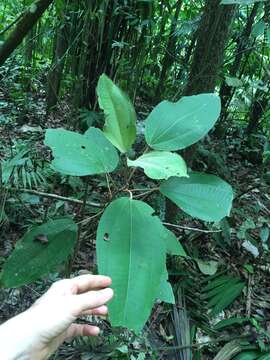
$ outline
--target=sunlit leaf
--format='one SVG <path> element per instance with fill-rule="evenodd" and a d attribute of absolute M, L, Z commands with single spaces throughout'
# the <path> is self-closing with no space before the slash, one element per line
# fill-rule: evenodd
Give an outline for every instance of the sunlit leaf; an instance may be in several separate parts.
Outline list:
<path fill-rule="evenodd" d="M 154 151 L 144 154 L 137 159 L 133 161 L 128 159 L 128 166 L 141 167 L 143 168 L 145 173 L 149 178 L 156 179 L 166 179 L 172 176 L 187 177 L 187 169 L 186 164 L 183 158 L 179 155 L 174 153 L 163 151 Z"/>
<path fill-rule="evenodd" d="M 52 149 L 54 158 L 52 162 L 54 169 L 66 175 L 81 176 L 105 173 L 112 172 L 116 167 L 118 163 L 118 155 L 116 150 L 103 134 L 101 130 L 92 127 L 83 135 L 78 133 L 62 129 L 47 129 L 44 143 Z"/>
<path fill-rule="evenodd" d="M 225 81 L 228 86 L 235 87 L 239 87 L 243 86 L 243 82 L 239 79 L 235 77 L 233 77 L 225 76 Z"/>
<path fill-rule="evenodd" d="M 146 129 L 145 136 L 147 144 L 155 150 L 165 150 L 167 151 L 183 149 L 193 144 L 205 136 L 214 125 L 218 118 L 220 113 L 220 101 L 219 97 L 213 94 L 202 94 L 198 95 L 184 97 L 174 103 L 167 101 L 163 101 L 155 107 L 146 119 Z"/>
<path fill-rule="evenodd" d="M 168 280 L 168 273 L 166 267 L 165 270 L 161 278 L 161 281 L 160 286 L 158 290 L 158 293 L 157 298 L 161 301 L 172 304 L 175 304 L 175 299 L 172 287 Z"/>
<path fill-rule="evenodd" d="M 136 138 L 136 116 L 134 108 L 132 104 L 128 98 L 119 87 L 117 87 L 104 73 L 99 80 L 97 88 L 98 99 L 100 108 L 104 111 L 106 120 L 103 131 L 106 136 L 111 142 L 115 146 L 123 153 L 130 149 Z"/>

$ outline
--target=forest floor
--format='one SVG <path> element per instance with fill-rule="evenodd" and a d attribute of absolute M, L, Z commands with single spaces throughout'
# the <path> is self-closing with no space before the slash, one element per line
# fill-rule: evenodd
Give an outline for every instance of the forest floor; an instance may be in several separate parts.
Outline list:
<path fill-rule="evenodd" d="M 270 187 L 262 180 L 263 164 L 258 155 L 261 151 L 259 142 L 251 146 L 244 141 L 239 130 L 233 129 L 225 140 L 208 139 L 199 146 L 196 161 L 196 169 L 203 170 L 220 175 L 233 186 L 235 193 L 234 206 L 230 217 L 219 224 L 209 225 L 180 214 L 175 224 L 183 227 L 170 227 L 180 239 L 191 259 L 169 258 L 169 267 L 177 302 L 174 306 L 157 303 L 149 320 L 141 336 L 136 336 L 126 330 L 111 330 L 106 319 L 87 319 L 98 323 L 104 332 L 101 337 L 94 339 L 80 339 L 64 345 L 52 359 L 111 359 L 115 358 L 132 359 L 189 359 L 190 353 L 201 352 L 202 359 L 212 359 L 225 344 L 245 335 L 250 345 L 262 348 L 268 344 L 270 324 L 270 274 L 269 243 Z M 0 157 L 3 159 L 27 145 L 30 154 L 35 154 L 37 161 L 46 162 L 49 158 L 49 154 L 43 143 L 44 129 L 64 126 L 70 119 L 70 109 L 64 101 L 58 111 L 46 118 L 44 97 L 30 94 L 28 100 L 32 105 L 25 111 L 22 104 L 14 103 L 7 90 L 3 87 L 0 91 Z M 6 205 L 6 220 L 1 224 L 0 265 L 4 263 L 17 241 L 23 234 L 29 225 L 37 221 L 41 222 L 54 214 L 79 214 L 79 206 L 50 199 L 38 194 L 10 192 Z M 56 280 L 62 277 L 66 269 L 30 285 L 15 289 L 0 289 L 0 322 L 4 321 L 27 308 Z M 225 275 L 238 277 L 246 284 L 243 292 L 216 316 L 210 316 L 208 303 L 202 292 L 202 287 L 213 279 Z M 72 267 L 72 276 L 86 270 L 96 273 L 95 244 L 95 232 L 98 216 L 81 229 L 81 246 Z M 48 171 L 47 180 L 38 190 L 61 195 L 83 197 L 81 180 L 62 178 L 52 178 Z M 104 202 L 106 183 L 103 177 L 90 179 L 90 201 Z M 219 321 L 231 317 L 256 319 L 256 324 L 243 321 L 218 330 L 215 329 L 215 324 Z M 161 196 L 150 195 L 147 200 L 159 208 L 159 216 L 164 220 L 164 201 Z M 92 217 L 96 215 L 98 209 L 90 207 L 84 215 Z M 198 230 L 193 231 L 186 228 L 191 227 Z M 150 181 L 145 177 L 145 183 Z"/>

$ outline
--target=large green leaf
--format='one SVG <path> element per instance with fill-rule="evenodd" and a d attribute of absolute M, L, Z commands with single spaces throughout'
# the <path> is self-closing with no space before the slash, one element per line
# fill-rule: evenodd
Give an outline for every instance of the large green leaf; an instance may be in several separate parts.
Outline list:
<path fill-rule="evenodd" d="M 164 272 L 166 257 L 165 235 L 163 226 L 158 217 L 151 215 L 155 212 L 151 207 L 144 202 L 127 198 L 119 198 L 111 203 L 106 209 L 99 223 L 97 234 L 97 256 L 99 273 L 108 275 L 112 278 L 112 282 L 115 295 L 109 305 L 110 313 L 110 319 L 113 326 L 124 326 L 137 331 L 141 330 L 150 314 L 154 302 L 157 297 Z"/>
<path fill-rule="evenodd" d="M 35 226 L 18 241 L 14 250 L 4 265 L 0 281 L 1 286 L 6 287 L 17 287 L 32 282 L 49 273 L 56 270 L 58 266 L 64 262 L 72 252 L 76 242 L 77 234 L 77 225 L 69 218 L 61 218 L 63 219 L 52 220 L 40 226 Z"/>
<path fill-rule="evenodd" d="M 177 150 L 186 148 L 204 137 L 214 125 L 218 118 L 220 113 L 220 101 L 219 97 L 213 94 L 199 94 L 201 95 L 190 96 L 181 98 L 178 102 L 173 103 L 168 101 L 163 101 L 155 107 L 146 120 L 146 130 L 145 135 L 147 144 L 156 150 Z"/>
<path fill-rule="evenodd" d="M 130 149 L 136 138 L 136 116 L 134 108 L 132 104 L 128 98 L 119 87 L 118 87 L 104 74 L 102 74 L 98 82 L 97 90 L 99 105 L 104 111 L 106 119 L 105 125 L 103 130 L 106 136 L 111 142 L 115 146 L 123 153 Z"/>
<path fill-rule="evenodd" d="M 189 178 L 183 178 L 173 177 L 162 183 L 160 187 L 161 193 L 167 197 L 188 214 L 199 219 L 207 221 L 218 221 L 229 214 L 232 205 L 233 193 L 231 186 L 227 183 L 216 176 L 197 172 L 189 172 Z"/>
<path fill-rule="evenodd" d="M 168 273 L 165 265 L 165 269 L 162 275 L 160 286 L 158 290 L 158 293 L 157 298 L 161 301 L 172 304 L 175 304 L 175 299 L 172 287 L 168 280 Z"/>
<path fill-rule="evenodd" d="M 169 231 L 168 229 L 164 227 L 165 234 L 164 232 L 165 237 L 165 241 L 167 253 L 171 255 L 178 255 L 183 257 L 187 257 L 187 255 L 184 249 L 179 241 L 176 237 L 173 232 Z"/>
<path fill-rule="evenodd" d="M 164 237 L 166 248 L 167 253 L 171 255 L 178 255 L 184 257 L 188 256 L 187 255 L 184 249 L 179 241 L 176 237 L 173 232 L 169 231 L 166 227 L 163 226 L 164 233 Z M 162 301 L 173 304 L 175 303 L 175 300 L 173 290 L 171 285 L 168 280 L 168 273 L 166 267 L 166 263 L 165 265 L 164 270 L 162 276 L 157 298 Z"/>
<path fill-rule="evenodd" d="M 44 143 L 52 148 L 54 159 L 52 162 L 53 167 L 58 171 L 66 175 L 81 176 L 98 174 L 112 172 L 117 166 L 119 158 L 116 150 L 99 129 L 92 127 L 84 135 L 74 132 L 62 129 L 47 129 Z"/>
<path fill-rule="evenodd" d="M 145 173 L 149 178 L 156 179 L 166 179 L 172 176 L 187 177 L 187 169 L 186 164 L 183 158 L 179 155 L 174 153 L 163 151 L 153 151 L 148 153 L 144 154 L 137 159 L 133 161 L 128 159 L 127 164 L 129 165 L 127 166 L 142 167 Z"/>

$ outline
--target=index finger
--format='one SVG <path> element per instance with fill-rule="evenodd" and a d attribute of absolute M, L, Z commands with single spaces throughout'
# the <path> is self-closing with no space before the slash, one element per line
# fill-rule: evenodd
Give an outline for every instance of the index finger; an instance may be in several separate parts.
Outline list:
<path fill-rule="evenodd" d="M 75 295 L 72 300 L 72 313 L 76 316 L 77 316 L 83 312 L 99 307 L 105 304 L 112 299 L 113 295 L 113 290 L 110 288 L 105 288 L 105 289 L 94 291 L 90 291 L 86 293 L 77 296 Z"/>
<path fill-rule="evenodd" d="M 86 292 L 90 290 L 93 290 L 105 288 L 111 285 L 112 282 L 110 277 L 101 275 L 98 275 L 84 274 L 71 279 L 70 281 L 71 281 L 72 286 L 74 286 L 77 294 Z"/>

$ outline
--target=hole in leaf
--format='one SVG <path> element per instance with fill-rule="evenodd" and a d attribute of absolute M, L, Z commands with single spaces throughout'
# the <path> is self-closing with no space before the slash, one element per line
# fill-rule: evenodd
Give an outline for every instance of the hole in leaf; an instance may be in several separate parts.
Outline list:
<path fill-rule="evenodd" d="M 105 242 L 106 241 L 109 241 L 109 234 L 107 233 L 105 233 L 103 238 Z"/>
<path fill-rule="evenodd" d="M 37 241 L 43 244 L 48 244 L 49 241 L 46 235 L 42 234 L 37 234 L 39 235 L 35 236 L 34 241 Z"/>
<path fill-rule="evenodd" d="M 81 148 L 84 149 L 85 149 L 85 146 L 82 145 Z"/>

